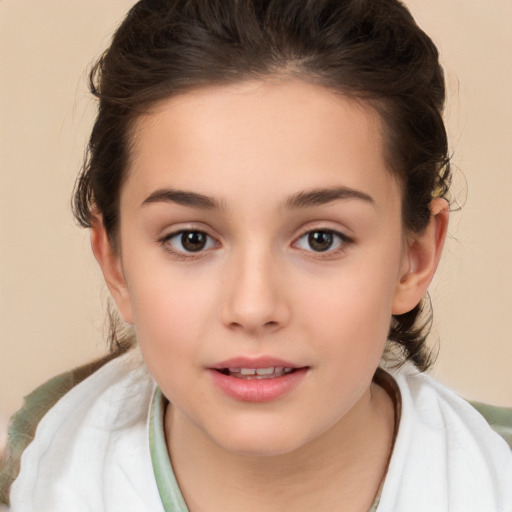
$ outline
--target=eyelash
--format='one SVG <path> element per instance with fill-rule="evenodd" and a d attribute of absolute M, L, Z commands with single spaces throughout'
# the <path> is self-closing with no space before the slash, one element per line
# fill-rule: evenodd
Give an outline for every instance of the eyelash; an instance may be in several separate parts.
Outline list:
<path fill-rule="evenodd" d="M 158 241 L 162 246 L 175 257 L 182 261 L 196 259 L 203 257 L 205 252 L 214 247 L 219 246 L 218 242 L 204 231 L 196 229 L 184 229 L 166 235 Z M 311 244 L 310 237 L 314 234 L 328 235 L 331 239 L 333 244 L 337 242 L 336 248 L 331 246 L 323 250 L 309 249 L 298 247 L 303 250 L 315 254 L 315 257 L 328 258 L 339 254 L 345 251 L 347 247 L 355 241 L 343 233 L 332 229 L 325 228 L 309 229 L 295 240 L 292 246 L 297 246 L 301 240 L 306 239 L 307 243 Z M 187 234 L 193 234 L 206 237 L 205 246 L 196 251 L 187 251 L 183 246 L 183 236 Z M 173 238 L 181 237 L 179 240 L 183 249 L 175 249 L 170 242 Z M 213 240 L 213 245 L 210 244 Z"/>

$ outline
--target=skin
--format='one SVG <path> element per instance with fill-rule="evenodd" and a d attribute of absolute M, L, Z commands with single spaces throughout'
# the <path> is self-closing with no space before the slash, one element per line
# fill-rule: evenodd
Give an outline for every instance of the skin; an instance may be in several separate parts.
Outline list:
<path fill-rule="evenodd" d="M 172 405 L 167 409 L 165 426 L 169 451 L 182 492 L 191 511 L 244 510 L 334 510 L 342 502 L 346 511 L 369 510 L 389 461 L 394 423 L 393 404 L 385 392 L 371 382 L 385 346 L 391 315 L 410 311 L 424 295 L 440 258 L 449 213 L 445 200 L 433 200 L 431 223 L 421 235 L 403 232 L 400 186 L 386 165 L 379 117 L 367 107 L 322 88 L 299 80 L 276 79 L 199 89 L 164 101 L 136 122 L 130 170 L 121 193 L 119 251 L 112 250 L 99 216 L 92 230 L 92 246 L 124 321 L 134 325 L 146 366 Z M 306 375 L 295 388 L 278 399 L 262 403 L 234 400 L 214 385 L 208 368 L 237 356 L 273 356 L 307 368 Z M 204 250 L 186 253 L 177 232 L 181 230 L 199 231 L 209 235 Z M 327 251 L 314 251 L 307 234 L 316 231 L 333 233 L 333 244 Z M 336 190 L 339 197 L 313 204 L 298 204 L 297 198 L 318 190 Z M 205 195 L 213 204 L 179 204 L 169 190 Z"/>

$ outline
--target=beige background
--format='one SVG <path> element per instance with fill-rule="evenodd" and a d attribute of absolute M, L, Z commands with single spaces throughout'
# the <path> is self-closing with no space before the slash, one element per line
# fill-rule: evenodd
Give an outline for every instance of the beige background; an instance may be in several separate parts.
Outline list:
<path fill-rule="evenodd" d="M 87 233 L 75 227 L 70 213 L 69 198 L 81 158 L 94 107 L 86 88 L 86 67 L 107 44 L 110 36 L 132 0 L 0 0 L 0 373 L 0 439 L 5 431 L 6 418 L 21 404 L 21 397 L 50 376 L 102 354 L 104 288 L 89 249 Z M 449 241 L 439 274 L 431 289 L 437 321 L 433 339 L 440 339 L 441 353 L 433 373 L 466 397 L 512 406 L 512 344 L 510 335 L 512 311 L 512 203 L 510 196 L 512 181 L 510 154 L 512 127 L 512 53 L 512 0 L 408 0 L 406 4 L 439 46 L 447 74 L 449 97 L 447 117 L 455 163 L 460 170 L 455 189 L 456 196 L 464 201 L 465 179 L 468 184 L 468 197 L 462 212 L 453 214 Z"/>

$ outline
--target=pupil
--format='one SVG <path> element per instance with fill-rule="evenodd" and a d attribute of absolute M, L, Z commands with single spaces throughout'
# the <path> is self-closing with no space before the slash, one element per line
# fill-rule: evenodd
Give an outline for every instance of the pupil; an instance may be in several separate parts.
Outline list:
<path fill-rule="evenodd" d="M 309 234 L 308 239 L 309 244 L 313 250 L 321 252 L 329 249 L 332 245 L 333 241 L 333 237 L 332 233 L 325 231 L 316 231 Z"/>
<path fill-rule="evenodd" d="M 201 250 L 205 247 L 206 243 L 206 237 L 204 233 L 199 232 L 195 231 L 185 232 L 182 234 L 181 241 L 183 246 L 187 251 L 196 252 Z"/>

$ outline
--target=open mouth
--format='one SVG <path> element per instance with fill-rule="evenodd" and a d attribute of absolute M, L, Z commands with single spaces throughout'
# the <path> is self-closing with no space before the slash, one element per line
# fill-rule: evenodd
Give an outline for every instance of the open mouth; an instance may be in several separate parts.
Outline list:
<path fill-rule="evenodd" d="M 291 374 L 298 370 L 300 368 L 282 367 L 268 367 L 266 368 L 222 368 L 216 370 L 225 375 L 245 380 L 259 379 L 257 380 L 266 379 L 271 379 Z"/>
<path fill-rule="evenodd" d="M 309 366 L 295 366 L 285 361 L 262 357 L 258 362 L 244 358 L 234 358 L 229 361 L 225 361 L 217 366 L 208 368 L 212 378 L 212 382 L 224 393 L 229 397 L 236 400 L 246 402 L 268 402 L 282 398 L 300 385 L 310 368 Z"/>

